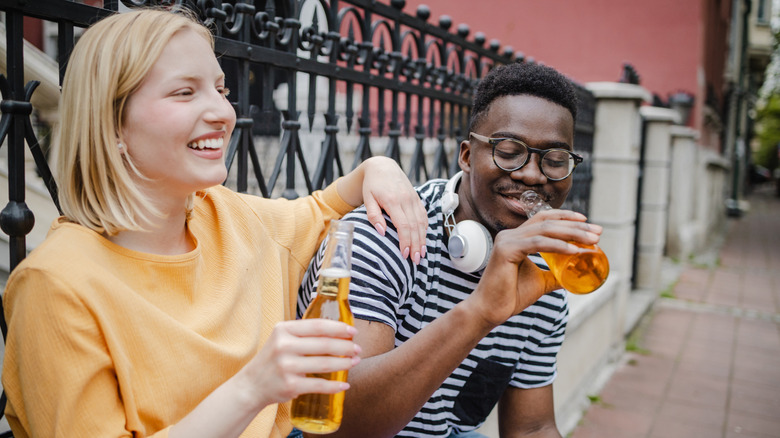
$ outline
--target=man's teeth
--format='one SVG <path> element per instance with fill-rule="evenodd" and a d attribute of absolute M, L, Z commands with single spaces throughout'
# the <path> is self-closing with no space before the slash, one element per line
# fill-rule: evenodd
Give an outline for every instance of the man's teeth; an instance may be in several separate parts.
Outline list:
<path fill-rule="evenodd" d="M 224 141 L 223 138 L 216 138 L 214 139 L 205 139 L 192 142 L 188 144 L 188 147 L 199 150 L 206 149 L 218 149 L 222 147 Z"/>

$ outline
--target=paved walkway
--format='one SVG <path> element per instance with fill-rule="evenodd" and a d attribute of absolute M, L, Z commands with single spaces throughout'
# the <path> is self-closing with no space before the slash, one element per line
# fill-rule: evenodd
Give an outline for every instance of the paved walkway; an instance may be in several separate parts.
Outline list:
<path fill-rule="evenodd" d="M 684 269 L 673 289 L 673 297 L 659 299 L 628 342 L 629 352 L 569 438 L 780 438 L 780 198 L 775 197 L 769 186 L 755 190 L 749 197 L 750 210 L 739 219 L 729 219 L 728 235 L 719 250 L 719 260 L 709 266 L 692 264 Z"/>

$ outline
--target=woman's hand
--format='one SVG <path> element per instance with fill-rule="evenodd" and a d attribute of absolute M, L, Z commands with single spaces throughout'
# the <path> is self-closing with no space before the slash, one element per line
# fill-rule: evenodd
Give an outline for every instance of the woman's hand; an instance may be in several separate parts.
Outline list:
<path fill-rule="evenodd" d="M 349 389 L 349 384 L 345 382 L 332 381 L 306 376 L 312 373 L 326 373 L 350 369 L 359 362 L 360 347 L 351 340 L 357 329 L 342 322 L 323 319 L 308 319 L 304 320 L 287 321 L 277 324 L 270 337 L 261 350 L 239 373 L 243 386 L 252 399 L 256 401 L 261 408 L 270 404 L 286 402 L 302 394 L 309 393 L 334 394 Z"/>
<path fill-rule="evenodd" d="M 284 403 L 304 393 L 334 394 L 350 388 L 348 383 L 325 380 L 306 376 L 307 373 L 324 373 L 350 369 L 359 362 L 360 347 L 351 340 L 357 329 L 342 322 L 320 319 L 285 321 L 277 324 L 264 346 L 241 370 L 211 393 L 191 412 L 170 429 L 169 437 L 174 438 L 184 437 L 239 436 L 262 409 L 275 403 Z"/>
<path fill-rule="evenodd" d="M 387 157 L 372 157 L 365 161 L 352 172 L 344 177 L 345 184 L 339 184 L 339 194 L 349 203 L 356 206 L 366 204 L 367 218 L 382 236 L 388 228 L 382 213 L 382 209 L 388 214 L 398 232 L 400 249 L 404 257 L 411 257 L 416 264 L 425 255 L 428 220 L 427 214 L 417 193 L 405 173 L 395 161 Z"/>

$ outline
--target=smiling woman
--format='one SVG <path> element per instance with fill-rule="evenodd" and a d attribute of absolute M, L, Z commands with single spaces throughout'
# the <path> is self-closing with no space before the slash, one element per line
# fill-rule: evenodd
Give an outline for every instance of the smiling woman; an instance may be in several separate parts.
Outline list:
<path fill-rule="evenodd" d="M 125 156 L 134 166 L 133 178 L 147 197 L 161 201 L 154 205 L 156 211 L 163 213 L 165 217 L 179 223 L 183 221 L 182 201 L 194 192 L 222 183 L 228 175 L 224 164 L 223 147 L 233 130 L 236 120 L 235 112 L 226 98 L 224 76 L 207 39 L 192 30 L 186 29 L 174 34 L 141 84 L 127 100 L 120 136 L 127 149 Z"/>
<path fill-rule="evenodd" d="M 307 377 L 308 373 L 346 370 L 359 361 L 353 327 L 332 320 L 284 321 L 294 317 L 295 297 L 302 274 L 331 223 L 363 202 L 372 213 L 371 223 L 379 230 L 387 229 L 382 210 L 394 221 L 406 225 L 399 234 L 399 247 L 408 254 L 424 254 L 427 218 L 416 193 L 401 168 L 391 158 L 371 158 L 321 191 L 293 201 L 265 199 L 233 192 L 219 185 L 226 177 L 224 155 L 237 118 L 227 97 L 224 75 L 214 54 L 211 33 L 184 10 L 147 9 L 113 15 L 88 28 L 73 50 L 62 86 L 62 113 L 54 147 L 60 199 L 64 214 L 53 223 L 46 240 L 12 271 L 3 297 L 9 329 L 1 379 L 8 396 L 7 417 L 15 436 L 253 436 L 285 436 L 291 429 L 287 407 L 280 406 L 301 393 L 338 393 L 349 385 Z"/>
<path fill-rule="evenodd" d="M 96 231 L 112 235 L 121 230 L 138 230 L 151 219 L 149 215 L 157 212 L 156 208 L 136 186 L 133 174 L 139 176 L 132 159 L 120 152 L 126 152 L 127 144 L 122 142 L 122 126 L 125 122 L 128 103 L 135 91 L 151 82 L 149 74 L 174 35 L 184 30 L 199 36 L 212 58 L 213 38 L 208 30 L 183 14 L 158 14 L 148 17 L 135 13 L 101 21 L 93 26 L 87 36 L 100 34 L 101 38 L 82 38 L 74 49 L 64 80 L 61 106 L 69 111 L 64 111 L 57 131 L 54 150 L 60 202 L 66 216 Z M 77 62 L 90 54 L 95 55 L 86 62 Z M 69 90 L 90 90 L 78 94 Z M 154 111 L 150 106 L 138 111 Z"/>

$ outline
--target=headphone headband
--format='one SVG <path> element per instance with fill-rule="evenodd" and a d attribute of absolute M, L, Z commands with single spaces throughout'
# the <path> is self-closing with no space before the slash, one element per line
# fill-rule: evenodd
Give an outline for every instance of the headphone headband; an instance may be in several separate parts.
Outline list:
<path fill-rule="evenodd" d="M 459 204 L 459 200 L 456 191 L 458 185 L 461 179 L 463 172 L 459 170 L 445 185 L 444 192 L 442 196 L 442 211 L 445 216 L 453 214 Z"/>
<path fill-rule="evenodd" d="M 444 224 L 450 235 L 447 246 L 453 265 L 458 269 L 465 272 L 476 272 L 482 270 L 486 265 L 492 249 L 492 238 L 487 230 L 481 223 L 471 220 L 466 220 L 455 224 L 454 213 L 459 204 L 459 200 L 456 189 L 461 179 L 463 172 L 459 170 L 445 185 L 444 191 L 441 202 Z"/>

